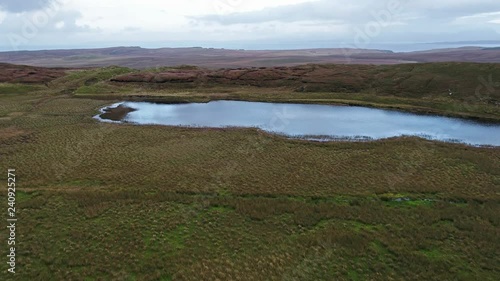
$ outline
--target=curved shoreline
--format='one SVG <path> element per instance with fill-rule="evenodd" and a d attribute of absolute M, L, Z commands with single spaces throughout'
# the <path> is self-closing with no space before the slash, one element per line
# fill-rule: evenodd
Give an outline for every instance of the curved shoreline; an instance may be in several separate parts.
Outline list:
<path fill-rule="evenodd" d="M 450 143 L 455 143 L 464 144 L 468 146 L 481 147 L 498 147 L 494 142 L 485 142 L 482 140 L 461 139 L 461 137 L 454 138 L 452 137 L 440 137 L 431 133 L 406 134 L 390 136 L 380 138 L 374 137 L 368 137 L 361 135 L 351 136 L 347 134 L 329 135 L 300 134 L 270 131 L 259 126 L 254 127 L 271 134 L 278 135 L 288 138 L 322 142 L 341 141 L 356 142 L 363 141 L 375 141 L 389 138 L 411 136 L 429 140 Z M 136 123 L 131 119 L 124 118 L 130 113 L 142 109 L 142 107 L 136 103 L 149 103 L 151 107 L 155 103 L 158 107 L 162 104 L 184 104 L 186 103 L 168 102 L 162 102 L 158 103 L 150 102 L 136 102 L 125 101 L 113 104 L 101 109 L 101 114 L 93 117 L 101 122 L 122 123 Z M 140 122 L 136 125 L 156 125 L 180 127 L 193 128 L 212 128 L 211 126 L 185 124 L 181 125 L 177 125 L 158 123 L 142 123 Z M 470 124 L 474 126 L 488 126 L 492 125 L 495 127 L 500 124 L 494 123 L 476 122 L 469 119 Z M 226 124 L 227 127 L 214 126 L 213 128 L 254 128 L 252 127 Z M 415 116 L 419 114 L 396 110 L 391 110 L 397 114 L 407 114 Z M 426 115 L 430 117 L 445 118 L 453 118 L 437 115 Z M 241 103 L 252 103 L 257 104 L 260 102 L 238 101 Z M 461 119 L 464 121 L 459 121 L 459 118 L 454 118 L 456 122 L 464 122 L 468 119 Z M 362 110 L 363 106 L 355 106 L 360 109 L 352 109 L 355 110 Z M 200 102 L 196 104 L 206 104 L 210 102 Z M 271 102 L 262 102 L 261 105 Z M 282 105 L 293 103 L 281 103 Z M 301 104 L 294 103 L 296 106 Z M 371 107 L 364 107 L 367 109 Z M 347 108 L 347 106 L 342 107 Z"/>
<path fill-rule="evenodd" d="M 240 98 L 222 97 L 224 98 L 208 98 L 192 97 L 186 98 L 166 96 L 168 97 L 137 96 L 125 96 L 120 99 L 115 99 L 119 97 L 86 96 L 81 98 L 88 98 L 106 100 L 113 100 L 119 102 L 115 104 L 126 102 L 147 102 L 159 104 L 177 104 L 200 103 L 208 103 L 214 101 L 230 101 L 253 102 L 272 103 L 295 104 L 339 105 L 340 106 L 356 106 L 380 109 L 384 109 L 416 114 L 444 117 L 459 118 L 472 121 L 494 124 L 500 124 L 500 116 L 496 117 L 488 116 L 483 116 L 475 114 L 445 111 L 426 107 L 421 107 L 410 105 L 406 105 L 400 106 L 380 103 L 376 103 L 353 100 L 340 100 L 336 99 L 326 100 L 283 99 L 278 99 Z"/>

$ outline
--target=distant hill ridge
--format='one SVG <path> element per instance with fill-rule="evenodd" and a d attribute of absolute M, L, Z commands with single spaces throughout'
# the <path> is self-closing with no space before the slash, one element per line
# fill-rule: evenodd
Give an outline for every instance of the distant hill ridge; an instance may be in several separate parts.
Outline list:
<path fill-rule="evenodd" d="M 500 48 L 469 47 L 450 49 L 440 49 L 425 51 L 400 53 L 384 50 L 356 49 L 342 49 L 338 48 L 324 49 L 276 50 L 235 50 L 194 47 L 190 48 L 169 48 L 147 49 L 139 47 L 112 47 L 112 48 L 55 50 L 0 52 L 0 62 L 16 64 L 50 67 L 100 67 L 114 65 L 142 69 L 164 66 L 191 65 L 209 68 L 234 67 L 257 67 L 292 66 L 312 63 L 317 64 L 331 63 L 338 64 L 374 64 L 378 65 L 426 62 L 461 62 L 500 63 Z"/>

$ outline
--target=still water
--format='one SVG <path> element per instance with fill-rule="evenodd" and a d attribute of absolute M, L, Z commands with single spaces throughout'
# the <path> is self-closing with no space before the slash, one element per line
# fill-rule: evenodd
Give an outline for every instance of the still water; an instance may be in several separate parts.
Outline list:
<path fill-rule="evenodd" d="M 474 145 L 500 146 L 500 124 L 490 124 L 455 118 L 414 114 L 397 111 L 360 107 L 344 106 L 297 104 L 287 104 L 233 101 L 214 101 L 207 103 L 175 104 L 159 104 L 144 102 L 125 102 L 113 105 L 105 109 L 113 108 L 119 105 L 135 109 L 123 118 L 121 122 L 149 125 L 189 126 L 196 127 L 256 127 L 269 132 L 290 136 L 315 140 L 348 139 L 354 140 L 379 139 L 401 136 L 417 136 L 428 139 L 449 142 L 459 142 Z"/>

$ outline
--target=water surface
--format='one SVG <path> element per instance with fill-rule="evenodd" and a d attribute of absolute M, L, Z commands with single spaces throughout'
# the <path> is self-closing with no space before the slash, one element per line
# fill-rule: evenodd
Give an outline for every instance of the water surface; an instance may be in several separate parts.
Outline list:
<path fill-rule="evenodd" d="M 287 104 L 233 101 L 215 101 L 207 103 L 173 104 L 159 104 L 144 102 L 125 102 L 114 105 L 102 110 L 120 106 L 135 109 L 124 116 L 122 122 L 146 125 L 154 124 L 158 125 L 208 127 L 218 128 L 225 127 L 256 127 L 266 131 L 294 137 L 320 140 L 339 139 L 382 139 L 401 136 L 417 136 L 433 140 L 465 143 L 473 145 L 500 146 L 500 124 L 489 124 L 457 118 L 413 114 L 399 111 L 347 106 L 297 104 Z"/>

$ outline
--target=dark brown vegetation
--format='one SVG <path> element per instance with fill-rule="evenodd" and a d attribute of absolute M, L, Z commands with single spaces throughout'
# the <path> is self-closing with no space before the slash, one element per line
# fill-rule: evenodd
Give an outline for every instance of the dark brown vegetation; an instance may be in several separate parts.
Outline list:
<path fill-rule="evenodd" d="M 65 69 L 55 68 L 48 68 L 8 64 L 4 63 L 0 63 L 0 83 L 4 82 L 15 83 L 44 83 L 66 75 Z"/>

